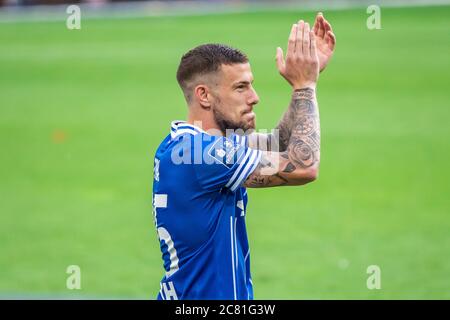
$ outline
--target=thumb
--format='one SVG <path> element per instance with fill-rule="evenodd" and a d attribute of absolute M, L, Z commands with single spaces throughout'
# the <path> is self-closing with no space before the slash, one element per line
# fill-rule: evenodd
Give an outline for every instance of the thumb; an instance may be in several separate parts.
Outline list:
<path fill-rule="evenodd" d="M 277 47 L 276 60 L 277 67 L 280 73 L 284 72 L 285 64 L 284 58 L 283 51 L 280 47 Z"/>

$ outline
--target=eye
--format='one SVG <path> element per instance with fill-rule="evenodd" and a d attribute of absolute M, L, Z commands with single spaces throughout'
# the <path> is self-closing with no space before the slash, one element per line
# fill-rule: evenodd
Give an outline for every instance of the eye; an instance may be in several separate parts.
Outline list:
<path fill-rule="evenodd" d="M 239 91 L 243 91 L 245 89 L 245 85 L 240 85 L 235 88 Z"/>

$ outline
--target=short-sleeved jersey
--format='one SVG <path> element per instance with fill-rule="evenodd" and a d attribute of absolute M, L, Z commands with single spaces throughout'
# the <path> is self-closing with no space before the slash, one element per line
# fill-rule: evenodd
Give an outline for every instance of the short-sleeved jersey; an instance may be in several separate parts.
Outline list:
<path fill-rule="evenodd" d="M 250 271 L 250 255 L 245 222 L 247 199 L 247 193 L 242 184 L 255 169 L 261 158 L 261 152 L 248 147 L 247 137 L 238 135 L 232 135 L 228 137 L 211 135 L 197 127 L 182 121 L 173 121 L 171 127 L 171 133 L 165 138 L 157 149 L 154 162 L 153 199 L 154 217 L 161 248 L 165 273 L 161 281 L 157 299 L 253 299 L 253 289 Z"/>

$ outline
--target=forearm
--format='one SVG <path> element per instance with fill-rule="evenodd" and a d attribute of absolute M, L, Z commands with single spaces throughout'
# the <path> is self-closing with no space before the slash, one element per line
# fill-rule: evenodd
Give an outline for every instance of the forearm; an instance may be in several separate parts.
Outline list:
<path fill-rule="evenodd" d="M 292 98 L 288 107 L 275 129 L 277 130 L 278 138 L 276 139 L 278 143 L 278 151 L 283 152 L 281 151 L 286 151 L 288 146 L 294 124 L 294 118 L 295 114 L 294 105 L 296 104 L 300 90 L 293 90 Z"/>
<path fill-rule="evenodd" d="M 307 87 L 301 89 L 295 90 L 288 110 L 280 123 L 280 144 L 286 145 L 289 158 L 295 167 L 304 169 L 318 167 L 320 159 L 320 122 L 319 111 L 316 96 L 315 88 L 311 87 Z"/>
<path fill-rule="evenodd" d="M 298 89 L 293 91 L 291 100 L 287 109 L 273 132 L 268 134 L 252 132 L 249 136 L 249 147 L 263 151 L 271 151 L 282 152 L 287 150 L 297 115 L 296 106 L 299 103 L 299 99 L 311 98 L 315 99 L 315 95 L 312 97 L 310 91 L 313 89 Z"/>
<path fill-rule="evenodd" d="M 277 152 L 264 152 L 259 165 L 246 181 L 245 186 L 254 188 L 261 187 L 270 187 L 288 185 L 302 185 L 315 180 L 318 174 L 320 158 L 320 129 L 319 112 L 314 88 L 305 88 L 294 92 L 289 112 L 290 118 L 287 118 L 291 127 L 289 135 L 289 140 L 287 144 L 287 151 Z"/>
<path fill-rule="evenodd" d="M 301 98 L 307 101 L 312 100 L 316 107 L 317 105 L 315 94 L 315 90 L 310 88 L 298 89 L 293 91 L 292 98 L 288 107 L 283 116 L 276 127 L 274 132 L 269 134 L 257 133 L 255 132 L 249 135 L 249 146 L 252 148 L 264 151 L 275 151 L 280 152 L 287 151 L 290 139 L 298 117 L 297 104 L 306 102 L 300 102 Z M 318 113 L 313 117 L 318 126 L 319 124 L 319 117 Z M 305 125 L 312 125 L 311 121 L 303 123 Z M 317 130 L 320 136 L 320 129 Z"/>

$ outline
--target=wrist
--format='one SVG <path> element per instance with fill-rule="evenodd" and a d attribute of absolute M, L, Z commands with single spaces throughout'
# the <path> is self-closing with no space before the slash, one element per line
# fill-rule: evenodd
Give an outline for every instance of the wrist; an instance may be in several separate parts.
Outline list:
<path fill-rule="evenodd" d="M 297 90 L 305 89 L 309 88 L 315 90 L 317 85 L 317 83 L 315 82 L 305 82 L 303 83 L 295 84 L 292 86 L 294 91 Z"/>
<path fill-rule="evenodd" d="M 301 99 L 314 100 L 316 95 L 315 88 L 309 87 L 304 87 L 300 89 L 294 89 L 293 93 L 292 94 L 292 99 L 295 100 Z"/>

